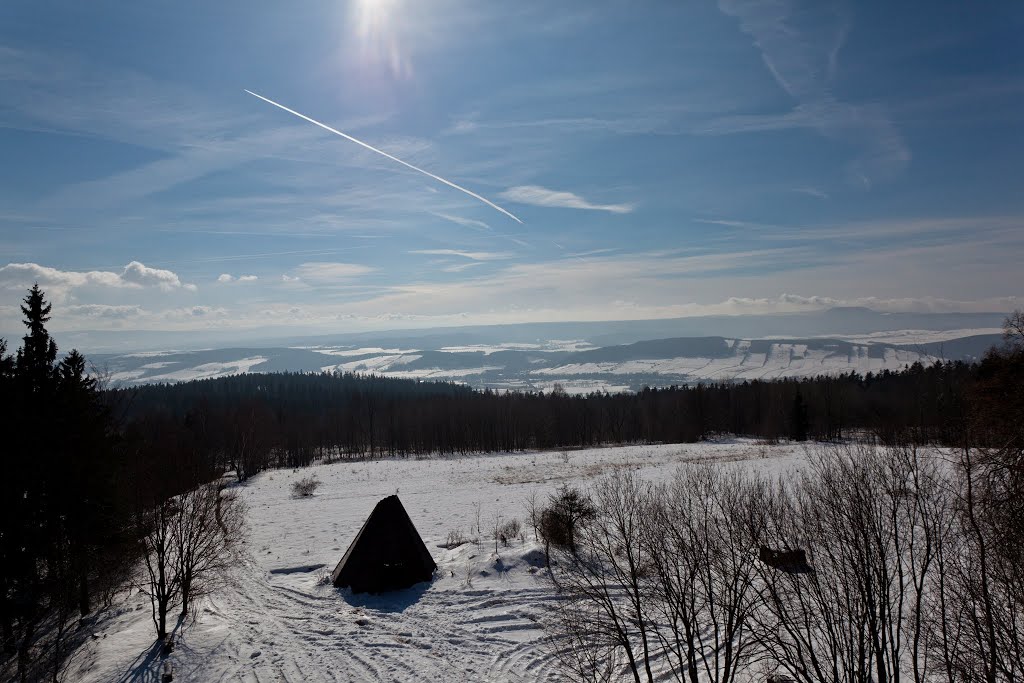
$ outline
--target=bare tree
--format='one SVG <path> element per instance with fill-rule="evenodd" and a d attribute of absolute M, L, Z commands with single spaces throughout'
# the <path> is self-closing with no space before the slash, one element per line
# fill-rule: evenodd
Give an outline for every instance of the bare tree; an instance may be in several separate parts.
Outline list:
<path fill-rule="evenodd" d="M 243 502 L 234 490 L 224 489 L 212 483 L 194 489 L 178 497 L 179 513 L 172 528 L 172 540 L 181 595 L 181 617 L 185 618 L 194 604 L 217 589 L 223 580 L 238 563 L 245 530 L 245 511 Z"/>
<path fill-rule="evenodd" d="M 650 499 L 650 490 L 631 472 L 617 472 L 594 486 L 592 514 L 579 515 L 586 497 L 579 493 L 570 496 L 572 515 L 547 509 L 544 516 L 552 528 L 555 520 L 573 520 L 569 532 L 557 531 L 553 534 L 543 531 L 550 552 L 558 561 L 552 562 L 551 575 L 561 593 L 555 627 L 562 660 L 568 670 L 581 680 L 606 680 L 619 670 L 618 663 L 636 681 L 653 681 L 652 660 L 656 644 L 648 608 L 650 558 L 642 543 L 641 525 Z"/>
<path fill-rule="evenodd" d="M 845 446 L 822 449 L 794 487 L 778 486 L 776 493 L 772 542 L 781 547 L 805 547 L 812 566 L 797 570 L 761 565 L 764 608 L 755 613 L 756 633 L 768 656 L 785 672 L 799 681 L 898 681 L 907 676 L 918 682 L 928 680 L 933 672 L 925 646 L 929 625 L 926 620 L 930 587 L 937 569 L 937 555 L 945 528 L 940 517 L 945 509 L 939 467 L 910 448 L 873 449 L 867 446 Z"/>
<path fill-rule="evenodd" d="M 1004 320 L 1003 326 L 1004 332 L 1004 339 L 1011 344 L 1019 344 L 1024 343 L 1024 310 L 1016 309 Z"/>
<path fill-rule="evenodd" d="M 539 531 L 538 531 L 542 509 L 538 502 L 537 495 L 537 491 L 534 489 L 526 499 L 526 510 L 528 519 L 530 524 L 533 529 L 535 540 L 540 540 Z"/>
<path fill-rule="evenodd" d="M 736 472 L 725 473 L 709 466 L 681 467 L 670 484 L 659 488 L 645 526 L 645 544 L 649 549 L 655 581 L 651 607 L 658 616 L 654 630 L 678 678 L 696 683 L 702 671 L 709 682 L 730 683 L 752 656 L 754 641 L 747 635 L 749 614 L 757 601 L 755 555 L 753 551 L 765 525 L 763 500 L 767 485 Z"/>
<path fill-rule="evenodd" d="M 491 529 L 494 542 L 494 552 L 496 556 L 498 553 L 498 547 L 500 535 L 500 530 L 502 522 L 502 518 L 500 510 L 496 509 L 492 521 L 492 529 Z"/>
<path fill-rule="evenodd" d="M 989 514 L 985 492 L 987 465 L 979 462 L 973 449 L 963 448 L 955 465 L 954 502 L 955 520 L 950 538 L 941 549 L 939 557 L 942 581 L 935 586 L 934 606 L 939 612 L 939 621 L 930 641 L 931 647 L 941 659 L 950 681 L 985 682 L 1020 680 L 1024 670 L 1024 602 L 1021 567 L 1001 550 L 1001 519 Z"/>
<path fill-rule="evenodd" d="M 142 517 L 142 532 L 143 558 L 146 571 L 145 579 L 139 586 L 140 591 L 150 599 L 152 620 L 156 629 L 158 641 L 164 639 L 167 634 L 167 615 L 180 596 L 180 579 L 177 573 L 174 555 L 173 525 L 177 510 L 177 506 L 173 499 L 167 499 L 158 504 Z"/>
<path fill-rule="evenodd" d="M 210 482 L 159 504 L 146 514 L 143 538 L 143 554 L 146 576 L 139 589 L 150 598 L 153 620 L 158 640 L 167 636 L 167 616 L 174 607 L 181 606 L 179 622 L 184 620 L 195 602 L 216 589 L 239 559 L 245 528 L 243 503 L 234 492 L 224 491 L 216 484 Z"/>

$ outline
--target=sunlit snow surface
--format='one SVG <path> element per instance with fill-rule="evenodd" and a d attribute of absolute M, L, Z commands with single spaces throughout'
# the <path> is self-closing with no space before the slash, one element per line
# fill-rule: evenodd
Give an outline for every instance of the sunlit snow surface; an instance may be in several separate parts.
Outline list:
<path fill-rule="evenodd" d="M 339 463 L 295 471 L 282 470 L 263 473 L 240 489 L 249 507 L 251 534 L 247 546 L 251 559 L 232 582 L 198 611 L 196 623 L 179 635 L 171 658 L 176 681 L 559 681 L 557 666 L 541 627 L 555 594 L 541 574 L 539 549 L 528 529 L 526 541 L 497 551 L 486 535 L 496 515 L 525 521 L 525 500 L 534 491 L 542 498 L 563 483 L 585 483 L 619 468 L 633 468 L 649 479 L 667 478 L 681 463 L 711 461 L 781 475 L 800 466 L 807 455 L 800 445 L 762 446 L 746 439 L 716 443 L 628 447 L 572 451 L 435 459 Z M 384 596 L 355 595 L 318 582 L 321 572 L 332 569 L 378 499 L 397 492 L 438 565 L 434 582 Z M 69 681 L 157 680 L 159 657 L 147 657 L 154 637 L 149 604 L 134 594 L 91 628 L 95 634 L 73 658 Z M 290 483 L 312 473 L 323 483 L 312 499 L 291 499 Z M 439 547 L 453 529 L 476 537 L 477 504 L 484 540 L 449 550 Z M 295 570 L 323 564 L 323 570 Z"/>
<path fill-rule="evenodd" d="M 254 366 L 264 363 L 267 359 L 261 356 L 254 356 L 226 362 L 212 362 L 164 373 L 146 375 L 146 381 L 155 383 L 162 382 L 183 382 L 228 376 L 250 372 Z M 137 379 L 144 370 L 160 369 L 177 363 L 150 363 L 142 366 L 136 370 L 112 374 L 110 379 L 115 382 Z"/>

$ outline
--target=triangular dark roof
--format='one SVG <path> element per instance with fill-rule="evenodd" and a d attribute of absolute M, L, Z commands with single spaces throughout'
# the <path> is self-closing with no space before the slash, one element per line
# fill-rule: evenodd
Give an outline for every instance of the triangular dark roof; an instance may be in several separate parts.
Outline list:
<path fill-rule="evenodd" d="M 391 495 L 379 501 L 359 531 L 332 573 L 332 583 L 338 587 L 350 587 L 355 592 L 368 592 L 375 593 L 406 588 L 419 582 L 431 580 L 436 565 L 403 506 L 396 495 Z"/>

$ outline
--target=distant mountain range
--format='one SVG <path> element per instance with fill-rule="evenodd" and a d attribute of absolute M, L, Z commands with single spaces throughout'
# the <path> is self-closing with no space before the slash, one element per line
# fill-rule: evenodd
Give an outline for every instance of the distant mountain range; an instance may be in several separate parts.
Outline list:
<path fill-rule="evenodd" d="M 550 390 L 557 384 L 572 393 L 639 390 L 645 386 L 665 386 L 706 381 L 761 379 L 901 369 L 917 361 L 927 364 L 940 360 L 976 360 L 1001 339 L 997 333 L 967 334 L 938 330 L 891 330 L 851 335 L 856 338 L 744 338 L 732 336 L 695 336 L 641 340 L 620 344 L 598 345 L 591 339 L 524 339 L 523 335 L 511 333 L 502 341 L 488 343 L 494 331 L 487 328 L 474 332 L 431 332 L 417 336 L 382 335 L 362 337 L 364 345 L 354 344 L 349 336 L 339 343 L 92 355 L 92 362 L 115 385 L 186 381 L 249 372 L 295 372 L 340 371 L 429 380 L 456 381 L 480 388 L 535 390 Z M 604 329 L 600 337 L 632 336 L 637 333 Z M 569 330 L 555 326 L 547 331 L 558 334 Z"/>

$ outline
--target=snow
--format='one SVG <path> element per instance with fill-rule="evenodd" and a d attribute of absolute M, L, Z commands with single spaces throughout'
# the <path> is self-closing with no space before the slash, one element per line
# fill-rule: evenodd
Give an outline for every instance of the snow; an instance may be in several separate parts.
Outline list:
<path fill-rule="evenodd" d="M 161 369 L 180 364 L 175 361 L 163 361 L 159 362 L 148 363 L 131 370 L 115 373 L 110 376 L 110 381 L 115 382 L 126 382 L 135 380 L 145 375 L 147 371 L 152 370 Z"/>
<path fill-rule="evenodd" d="M 903 345 L 922 344 L 948 341 L 973 336 L 1003 334 L 1002 328 L 964 328 L 952 330 L 892 330 L 859 335 L 829 335 L 824 338 L 834 338 L 856 343 L 861 342 L 884 343 Z"/>
<path fill-rule="evenodd" d="M 826 374 L 840 374 L 854 370 L 860 373 L 877 372 L 887 369 L 897 371 L 916 361 L 929 364 L 938 360 L 923 353 L 907 350 L 887 349 L 883 358 L 870 358 L 869 346 L 855 346 L 850 355 L 821 349 L 810 349 L 807 344 L 772 343 L 767 353 L 750 353 L 750 341 L 732 340 L 733 355 L 723 358 L 683 357 L 615 362 L 575 363 L 537 369 L 529 372 L 533 376 L 566 377 L 585 375 L 622 375 L 653 374 L 671 376 L 688 376 L 695 379 L 722 380 L 766 379 L 784 377 L 808 377 Z"/>
<path fill-rule="evenodd" d="M 496 370 L 503 370 L 502 366 L 481 366 L 483 367 L 450 369 L 438 368 L 423 368 L 412 370 L 407 370 L 389 371 L 383 374 L 391 378 L 406 379 L 424 379 L 443 380 L 451 378 L 458 378 L 484 374 Z"/>
<path fill-rule="evenodd" d="M 556 384 L 561 386 L 567 394 L 576 395 L 586 395 L 594 392 L 611 393 L 623 393 L 631 391 L 631 387 L 627 385 L 615 384 L 600 380 L 566 380 L 564 381 L 550 381 L 534 383 L 534 387 L 545 393 L 552 392 Z"/>
<path fill-rule="evenodd" d="M 548 340 L 541 343 L 503 343 L 490 345 L 486 344 L 481 344 L 441 347 L 439 351 L 456 353 L 461 352 L 481 352 L 485 355 L 507 350 L 548 352 L 583 351 L 598 348 L 588 342 L 579 340 Z"/>
<path fill-rule="evenodd" d="M 386 349 L 378 347 L 344 348 L 346 349 L 314 347 L 292 347 L 295 348 L 307 348 L 321 354 L 344 357 L 353 356 L 376 355 L 374 354 L 397 355 L 415 353 L 418 349 Z"/>
<path fill-rule="evenodd" d="M 126 354 L 121 354 L 125 357 L 134 358 L 143 358 L 156 357 L 180 353 L 182 351 L 176 350 L 160 350 L 156 351 L 138 352 Z"/>
<path fill-rule="evenodd" d="M 541 626 L 555 593 L 543 577 L 542 556 L 526 520 L 525 501 L 532 492 L 543 498 L 563 483 L 587 483 L 618 468 L 633 468 L 652 480 L 669 476 L 681 463 L 711 461 L 779 475 L 795 470 L 805 459 L 802 445 L 762 446 L 748 439 L 711 443 L 645 446 L 430 459 L 344 462 L 292 471 L 280 470 L 262 473 L 240 488 L 249 509 L 251 534 L 247 543 L 251 559 L 230 584 L 199 610 L 194 624 L 176 636 L 176 650 L 169 656 L 177 681 L 361 680 L 386 681 L 554 681 L 560 676 Z M 382 596 L 353 595 L 320 580 L 333 568 L 378 499 L 397 492 L 438 565 L 434 581 Z M 89 682 L 154 679 L 161 662 L 152 649 L 153 635 L 149 604 L 135 593 L 92 627 L 95 634 L 74 657 L 69 679 Z M 496 516 L 521 519 L 528 540 L 497 549 L 486 534 Z M 315 496 L 299 500 L 289 497 L 292 481 L 314 474 L 322 483 Z M 451 530 L 481 539 L 451 549 L 441 548 Z"/>
<path fill-rule="evenodd" d="M 363 373 L 385 373 L 392 367 L 404 365 L 420 359 L 421 355 L 414 354 L 410 355 L 394 354 L 361 359 L 340 364 L 324 366 L 320 369 L 325 372 L 336 371 Z"/>
<path fill-rule="evenodd" d="M 250 372 L 253 367 L 265 362 L 268 358 L 261 356 L 255 356 L 227 362 L 212 362 L 159 375 L 153 375 L 146 378 L 147 382 L 186 382 L 201 379 L 208 379 L 246 373 Z"/>

